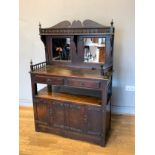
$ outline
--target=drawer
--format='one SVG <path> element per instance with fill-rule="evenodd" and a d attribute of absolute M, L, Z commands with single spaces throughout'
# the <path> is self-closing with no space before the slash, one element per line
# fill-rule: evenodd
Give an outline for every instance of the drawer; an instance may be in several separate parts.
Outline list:
<path fill-rule="evenodd" d="M 99 89 L 100 87 L 100 81 L 86 80 L 71 79 L 67 79 L 67 83 L 65 83 L 69 86 L 79 87 L 86 88 L 90 88 Z"/>
<path fill-rule="evenodd" d="M 56 77 L 52 77 L 40 76 L 36 76 L 33 78 L 33 82 L 40 83 L 48 84 L 55 85 L 63 85 L 64 83 L 64 79 L 62 78 Z"/>

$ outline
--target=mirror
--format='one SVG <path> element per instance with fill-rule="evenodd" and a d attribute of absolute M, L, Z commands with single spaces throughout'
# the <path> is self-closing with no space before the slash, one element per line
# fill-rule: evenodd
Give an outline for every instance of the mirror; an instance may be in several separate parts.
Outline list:
<path fill-rule="evenodd" d="M 104 63 L 105 61 L 105 38 L 98 38 L 94 37 L 96 38 L 84 38 L 84 62 L 100 63 Z"/>
<path fill-rule="evenodd" d="M 67 61 L 71 60 L 70 45 L 70 38 L 52 38 L 52 52 L 53 60 L 60 60 L 58 61 L 63 60 Z"/>

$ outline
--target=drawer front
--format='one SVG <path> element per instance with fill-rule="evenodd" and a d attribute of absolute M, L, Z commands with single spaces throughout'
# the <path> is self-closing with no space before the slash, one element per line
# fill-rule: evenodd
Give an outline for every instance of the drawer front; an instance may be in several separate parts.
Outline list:
<path fill-rule="evenodd" d="M 63 85 L 64 83 L 64 79 L 63 78 L 53 77 L 51 78 L 46 78 L 46 83 L 48 84 L 50 84 L 55 85 L 53 84 L 58 85 Z"/>
<path fill-rule="evenodd" d="M 37 83 L 41 83 L 55 85 L 63 85 L 64 83 L 64 79 L 62 78 L 57 77 L 53 77 L 39 76 L 35 76 L 33 80 L 33 81 Z"/>
<path fill-rule="evenodd" d="M 67 79 L 67 84 L 68 86 L 72 86 L 86 88 L 90 88 L 99 89 L 100 87 L 100 81 L 85 80 L 81 80 L 71 79 Z"/>

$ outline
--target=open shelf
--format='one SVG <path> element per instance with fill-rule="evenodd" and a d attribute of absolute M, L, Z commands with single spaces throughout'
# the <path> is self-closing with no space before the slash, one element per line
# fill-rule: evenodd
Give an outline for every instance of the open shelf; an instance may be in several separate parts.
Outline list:
<path fill-rule="evenodd" d="M 48 99 L 59 100 L 64 102 L 65 101 L 77 103 L 86 104 L 96 105 L 100 106 L 101 104 L 101 93 L 100 91 L 92 90 L 83 89 L 70 87 L 62 86 L 52 86 L 52 91 L 50 92 L 48 92 L 47 87 L 44 88 L 40 90 L 36 96 L 36 97 Z"/>

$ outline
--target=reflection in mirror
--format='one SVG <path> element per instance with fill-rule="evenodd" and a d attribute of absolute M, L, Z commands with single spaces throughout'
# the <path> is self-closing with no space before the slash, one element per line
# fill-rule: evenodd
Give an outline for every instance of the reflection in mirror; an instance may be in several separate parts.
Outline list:
<path fill-rule="evenodd" d="M 70 38 L 52 38 L 52 48 L 53 54 L 52 52 L 53 60 L 64 60 L 69 61 L 71 59 L 70 50 Z"/>
<path fill-rule="evenodd" d="M 84 38 L 84 62 L 88 62 L 99 63 L 99 62 L 104 63 L 105 59 L 105 38 Z"/>

